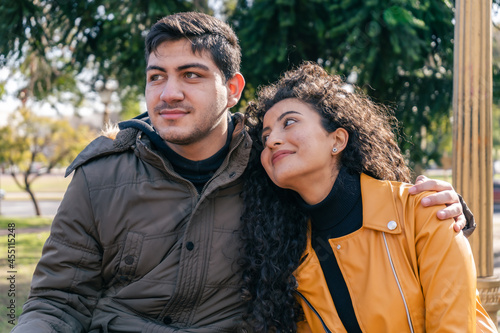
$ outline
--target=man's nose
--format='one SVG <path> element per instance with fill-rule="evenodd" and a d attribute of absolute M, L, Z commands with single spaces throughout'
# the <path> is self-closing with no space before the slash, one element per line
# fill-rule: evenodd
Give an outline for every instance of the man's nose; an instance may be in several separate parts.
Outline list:
<path fill-rule="evenodd" d="M 167 103 L 182 100 L 184 97 L 184 95 L 181 84 L 175 79 L 174 78 L 170 78 L 168 79 L 167 79 L 163 88 L 160 98 Z"/>

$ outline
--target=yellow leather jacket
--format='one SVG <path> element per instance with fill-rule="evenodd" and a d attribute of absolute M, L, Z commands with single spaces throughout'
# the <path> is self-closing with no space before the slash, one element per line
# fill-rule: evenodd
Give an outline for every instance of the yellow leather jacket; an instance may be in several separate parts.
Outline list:
<path fill-rule="evenodd" d="M 452 229 L 453 221 L 439 221 L 435 213 L 443 207 L 424 208 L 420 203 L 421 199 L 430 193 L 408 195 L 409 185 L 397 182 L 380 181 L 361 174 L 361 190 L 363 202 L 363 228 L 345 236 L 329 240 L 331 246 L 348 288 L 359 325 L 363 332 L 477 332 L 498 332 L 476 298 L 476 271 L 469 243 L 462 233 L 457 233 Z M 297 297 L 304 310 L 306 321 L 299 323 L 299 332 L 346 332 L 338 316 L 317 257 L 309 240 L 301 264 L 295 273 L 298 282 Z"/>

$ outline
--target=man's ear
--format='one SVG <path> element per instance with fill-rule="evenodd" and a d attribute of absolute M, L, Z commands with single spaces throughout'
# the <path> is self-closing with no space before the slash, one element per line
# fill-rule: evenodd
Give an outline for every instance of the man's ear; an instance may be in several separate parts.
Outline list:
<path fill-rule="evenodd" d="M 340 127 L 333 132 L 328 134 L 332 141 L 332 154 L 334 155 L 339 153 L 343 151 L 345 148 L 348 142 L 349 136 L 348 132 L 343 128 Z"/>
<path fill-rule="evenodd" d="M 230 108 L 237 104 L 239 100 L 241 97 L 242 92 L 245 85 L 245 80 L 242 74 L 240 73 L 236 73 L 233 77 L 228 80 L 227 80 L 226 84 L 228 91 L 228 98 L 227 107 Z"/>

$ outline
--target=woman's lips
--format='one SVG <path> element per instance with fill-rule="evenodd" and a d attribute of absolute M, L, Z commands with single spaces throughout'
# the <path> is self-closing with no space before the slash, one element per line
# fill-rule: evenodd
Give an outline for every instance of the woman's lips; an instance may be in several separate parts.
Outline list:
<path fill-rule="evenodd" d="M 278 161 L 287 156 L 294 153 L 292 152 L 294 151 L 286 150 L 280 150 L 276 152 L 272 155 L 272 157 L 271 161 L 273 165 L 274 164 Z"/>

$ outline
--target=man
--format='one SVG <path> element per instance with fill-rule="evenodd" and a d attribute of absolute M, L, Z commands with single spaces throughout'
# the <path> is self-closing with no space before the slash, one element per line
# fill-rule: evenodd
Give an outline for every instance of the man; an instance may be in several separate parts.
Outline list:
<path fill-rule="evenodd" d="M 146 98 L 148 113 L 120 124 L 120 130 L 114 139 L 103 136 L 91 143 L 68 168 L 67 173 L 75 173 L 53 222 L 51 233 L 33 277 L 31 293 L 15 332 L 235 332 L 244 307 L 240 299 L 238 266 L 240 215 L 242 211 L 241 193 L 243 189 L 242 176 L 248 161 L 252 144 L 244 128 L 242 115 L 227 112 L 239 101 L 245 82 L 240 72 L 240 51 L 236 36 L 229 26 L 217 19 L 200 13 L 179 13 L 164 18 L 154 25 L 146 38 L 147 77 Z M 442 202 L 459 200 L 450 185 L 434 181 L 418 185 L 417 191 L 430 187 L 446 190 L 429 199 Z M 446 216 L 460 215 L 461 209 L 456 203 L 441 212 Z"/>

